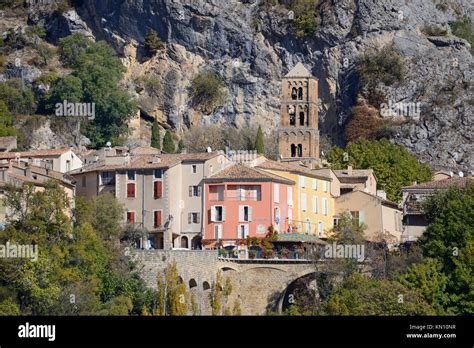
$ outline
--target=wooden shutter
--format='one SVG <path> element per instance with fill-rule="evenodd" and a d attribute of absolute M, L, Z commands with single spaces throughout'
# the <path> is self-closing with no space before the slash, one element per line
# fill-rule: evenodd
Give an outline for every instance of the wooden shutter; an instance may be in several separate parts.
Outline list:
<path fill-rule="evenodd" d="M 225 221 L 226 213 L 226 207 L 222 207 L 222 221 Z"/>
<path fill-rule="evenodd" d="M 134 224 L 135 222 L 135 212 L 127 212 L 127 223 Z"/>
<path fill-rule="evenodd" d="M 252 221 L 252 208 L 250 205 L 248 208 L 248 221 Z"/>
<path fill-rule="evenodd" d="M 135 183 L 128 183 L 127 186 L 127 198 L 134 198 L 135 196 Z"/>
<path fill-rule="evenodd" d="M 211 206 L 210 212 L 211 216 L 211 222 L 215 222 L 216 220 L 216 211 L 215 206 Z"/>
<path fill-rule="evenodd" d="M 154 226 L 156 227 L 160 227 L 162 224 L 162 214 L 161 210 L 159 210 L 154 212 Z"/>
<path fill-rule="evenodd" d="M 198 186 L 198 197 L 200 197 L 202 193 L 202 187 L 200 186 Z"/>
<path fill-rule="evenodd" d="M 188 213 L 188 224 L 191 224 L 192 222 L 192 213 Z"/>
<path fill-rule="evenodd" d="M 155 181 L 154 184 L 154 198 L 157 199 L 162 197 L 162 181 Z"/>
<path fill-rule="evenodd" d="M 244 206 L 241 205 L 237 208 L 239 209 L 238 212 L 239 215 L 238 216 L 239 222 L 244 221 Z"/>
<path fill-rule="evenodd" d="M 189 197 L 192 197 L 193 195 L 193 186 L 189 186 Z"/>
<path fill-rule="evenodd" d="M 202 213 L 196 213 L 197 215 L 197 223 L 199 224 L 201 222 L 200 219 L 200 214 Z"/>

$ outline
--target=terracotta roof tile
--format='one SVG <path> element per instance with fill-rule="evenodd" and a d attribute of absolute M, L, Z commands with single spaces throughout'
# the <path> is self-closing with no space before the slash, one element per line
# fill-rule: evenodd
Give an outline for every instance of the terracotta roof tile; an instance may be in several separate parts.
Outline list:
<path fill-rule="evenodd" d="M 62 148 L 58 149 L 54 149 L 38 150 L 19 152 L 6 152 L 0 153 L 0 159 L 8 159 L 15 158 L 16 154 L 20 154 L 20 158 L 34 157 L 51 156 L 56 156 L 61 155 L 70 150 L 70 148 Z"/>
<path fill-rule="evenodd" d="M 328 179 L 331 180 L 331 176 L 327 173 L 319 172 L 316 170 L 312 170 L 308 168 L 288 163 L 274 161 L 270 160 L 266 160 L 266 161 L 256 166 L 257 168 L 262 169 L 281 171 L 285 171 L 302 175 L 305 175 L 316 178 Z"/>
<path fill-rule="evenodd" d="M 237 181 L 235 180 L 248 181 L 254 180 L 263 181 L 274 181 L 292 185 L 296 183 L 291 180 L 285 178 L 256 168 L 247 166 L 242 164 L 235 164 L 215 174 L 206 180 L 211 181 L 219 181 L 230 180 Z"/>
<path fill-rule="evenodd" d="M 464 188 L 468 182 L 474 183 L 474 178 L 468 177 L 454 177 L 441 180 L 427 182 L 409 186 L 404 187 L 401 189 L 408 189 L 406 190 L 415 189 L 441 189 L 448 188 L 454 186 L 461 188 Z"/>

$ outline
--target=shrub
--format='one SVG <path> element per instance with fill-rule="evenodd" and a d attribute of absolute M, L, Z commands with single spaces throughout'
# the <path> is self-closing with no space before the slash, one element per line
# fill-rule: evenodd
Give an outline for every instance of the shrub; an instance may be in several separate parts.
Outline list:
<path fill-rule="evenodd" d="M 35 99 L 34 94 L 30 88 L 26 86 L 22 86 L 21 80 L 17 79 L 11 79 L 4 82 L 0 83 L 0 100 L 4 101 L 9 111 L 14 114 L 32 114 L 36 109 L 36 103 Z"/>
<path fill-rule="evenodd" d="M 44 38 L 46 35 L 46 30 L 42 27 L 38 25 L 31 25 L 33 26 L 28 26 L 25 30 L 25 34 L 29 37 L 37 36 L 41 38 Z"/>
<path fill-rule="evenodd" d="M 352 142 L 361 138 L 371 140 L 376 140 L 377 132 L 386 122 L 379 116 L 379 110 L 363 102 L 359 101 L 357 105 L 351 109 L 351 116 L 345 128 L 345 138 L 347 142 Z"/>
<path fill-rule="evenodd" d="M 74 67 L 81 53 L 83 53 L 93 42 L 81 34 L 76 33 L 59 40 L 59 56 L 62 63 L 67 67 Z"/>
<path fill-rule="evenodd" d="M 153 29 L 150 29 L 145 37 L 145 39 L 144 43 L 147 54 L 147 56 L 151 57 L 152 56 L 159 50 L 163 49 L 164 48 L 164 44 Z"/>
<path fill-rule="evenodd" d="M 159 126 L 158 122 L 155 120 L 152 127 L 151 144 L 151 146 L 157 149 L 160 149 L 161 147 L 160 137 Z"/>
<path fill-rule="evenodd" d="M 226 93 L 223 91 L 224 84 L 222 79 L 214 73 L 210 72 L 201 72 L 194 77 L 191 86 L 191 97 L 193 106 L 199 108 L 204 112 L 211 113 L 213 109 L 222 104 Z"/>
<path fill-rule="evenodd" d="M 458 37 L 464 39 L 470 43 L 471 47 L 470 53 L 474 55 L 474 26 L 470 18 L 466 16 L 465 17 L 456 21 L 451 23 L 450 25 L 452 30 L 452 33 Z"/>
<path fill-rule="evenodd" d="M 402 80 L 405 74 L 405 65 L 402 57 L 394 50 L 392 46 L 386 46 L 377 50 L 369 50 L 361 57 L 357 65 L 357 68 L 364 87 L 373 88 L 381 82 L 388 86 L 393 84 Z"/>
<path fill-rule="evenodd" d="M 427 36 L 446 36 L 447 34 L 447 30 L 441 27 L 434 25 L 425 25 L 421 30 L 422 33 Z"/>
<path fill-rule="evenodd" d="M 291 2 L 291 10 L 294 11 L 294 25 L 296 29 L 296 36 L 301 37 L 312 35 L 316 32 L 318 25 L 319 18 L 317 12 L 315 8 L 319 0 L 296 0 Z"/>
<path fill-rule="evenodd" d="M 38 54 L 42 60 L 40 63 L 41 66 L 45 66 L 47 65 L 49 60 L 55 55 L 56 50 L 48 45 L 49 44 L 44 43 L 40 43 L 36 48 Z"/>

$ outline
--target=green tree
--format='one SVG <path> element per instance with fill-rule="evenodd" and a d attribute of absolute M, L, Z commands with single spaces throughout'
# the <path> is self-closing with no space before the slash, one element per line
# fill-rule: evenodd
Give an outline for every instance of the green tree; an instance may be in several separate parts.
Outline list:
<path fill-rule="evenodd" d="M 62 103 L 66 100 L 72 103 L 76 103 L 81 102 L 83 96 L 82 83 L 81 79 L 75 76 L 71 75 L 66 75 L 66 76 L 55 81 L 52 86 L 49 92 L 49 96 L 45 99 L 45 110 L 49 112 L 54 112 L 57 103 Z"/>
<path fill-rule="evenodd" d="M 392 45 L 388 45 L 378 49 L 370 49 L 363 54 L 360 58 L 357 65 L 357 69 L 362 81 L 363 86 L 372 91 L 380 82 L 388 86 L 389 86 L 397 82 L 402 81 L 405 75 L 405 64 L 402 56 L 395 51 Z"/>
<path fill-rule="evenodd" d="M 319 18 L 316 9 L 316 5 L 320 2 L 317 0 L 296 0 L 291 2 L 291 8 L 294 12 L 294 16 L 292 20 L 294 20 L 294 25 L 296 29 L 296 35 L 299 37 L 309 36 L 314 34 L 317 30 Z"/>
<path fill-rule="evenodd" d="M 255 143 L 255 150 L 256 150 L 258 154 L 264 154 L 265 149 L 264 142 L 264 137 L 263 132 L 261 128 L 261 126 L 259 126 L 257 132 Z"/>
<path fill-rule="evenodd" d="M 159 125 L 157 121 L 155 120 L 153 123 L 152 129 L 151 140 L 151 146 L 157 149 L 161 149 L 161 143 L 160 138 Z"/>
<path fill-rule="evenodd" d="M 7 107 L 4 102 L 0 100 L 0 136 L 14 136 L 18 134 L 18 132 L 13 126 L 12 128 L 13 123 L 13 119 L 11 115 L 8 111 Z"/>
<path fill-rule="evenodd" d="M 400 283 L 409 288 L 419 292 L 422 296 L 436 311 L 440 315 L 445 313 L 445 309 L 449 300 L 449 296 L 446 291 L 446 287 L 448 282 L 448 278 L 442 271 L 442 264 L 439 260 L 428 258 L 423 263 L 411 265 L 407 270 L 406 274 L 400 277 Z"/>
<path fill-rule="evenodd" d="M 164 45 L 160 38 L 159 38 L 157 34 L 153 29 L 150 29 L 145 37 L 145 41 L 144 42 L 146 51 L 148 56 L 150 57 L 154 55 L 159 50 L 163 49 Z"/>
<path fill-rule="evenodd" d="M 49 60 L 50 60 L 54 57 L 55 53 L 56 52 L 54 48 L 50 47 L 48 44 L 44 43 L 40 43 L 36 48 L 38 54 L 42 60 L 41 62 L 41 66 L 45 66 L 47 65 Z"/>
<path fill-rule="evenodd" d="M 359 315 L 363 316 L 368 315 L 435 315 L 434 310 L 423 299 L 417 292 L 407 288 L 397 282 L 385 280 L 379 280 L 371 279 L 359 273 L 355 273 L 343 281 L 341 287 L 337 287 L 329 297 L 327 301 L 323 303 L 320 310 L 320 314 L 327 315 Z"/>
<path fill-rule="evenodd" d="M 170 130 L 166 130 L 163 140 L 163 151 L 166 153 L 174 153 L 175 151 L 175 145 L 173 140 L 171 131 Z"/>
<path fill-rule="evenodd" d="M 226 95 L 224 88 L 224 82 L 219 76 L 212 72 L 201 72 L 193 78 L 191 85 L 191 95 L 192 105 L 205 113 L 210 114 L 214 109 L 222 104 Z"/>
<path fill-rule="evenodd" d="M 358 169 L 373 169 L 377 179 L 378 187 L 385 190 L 389 200 L 397 201 L 401 199 L 401 187 L 410 185 L 415 181 L 420 183 L 431 180 L 432 174 L 430 167 L 426 164 L 421 164 L 414 155 L 410 153 L 401 145 L 391 144 L 387 139 L 383 139 L 376 141 L 370 141 L 361 139 L 356 142 L 347 144 L 346 149 L 334 148 L 330 151 L 326 158 L 332 165 L 332 169 L 343 169 L 350 165 Z M 345 161 L 346 157 L 343 152 L 347 152 L 347 161 Z"/>
<path fill-rule="evenodd" d="M 0 98 L 7 106 L 9 112 L 15 115 L 19 115 L 21 114 L 26 115 L 33 114 L 36 109 L 36 103 L 33 91 L 27 86 L 22 86 L 21 79 L 11 79 L 0 83 Z"/>
<path fill-rule="evenodd" d="M 67 67 L 71 68 L 76 66 L 77 60 L 80 56 L 93 42 L 83 35 L 78 33 L 75 33 L 71 35 L 60 39 L 59 42 L 59 56 L 62 63 Z"/>

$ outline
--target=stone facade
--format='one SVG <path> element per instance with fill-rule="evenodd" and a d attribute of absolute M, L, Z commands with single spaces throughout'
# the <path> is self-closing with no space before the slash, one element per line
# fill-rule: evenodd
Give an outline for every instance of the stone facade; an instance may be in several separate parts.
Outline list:
<path fill-rule="evenodd" d="M 306 158 L 319 159 L 319 153 L 318 105 L 318 82 L 306 69 L 300 62 L 283 78 L 282 84 L 280 125 L 278 134 L 279 146 L 279 152 L 282 159 L 291 158 Z"/>
<path fill-rule="evenodd" d="M 269 310 L 277 310 L 281 309 L 282 302 L 291 283 L 300 278 L 315 273 L 315 266 L 311 261 L 295 260 L 242 260 L 218 258 L 216 250 L 207 251 L 157 250 L 140 251 L 133 251 L 132 258 L 141 265 L 140 273 L 149 287 L 156 288 L 156 280 L 158 272 L 163 272 L 168 263 L 175 261 L 180 275 L 186 285 L 187 290 L 194 294 L 201 311 L 201 315 L 210 315 L 209 300 L 210 287 L 215 279 L 218 271 L 221 271 L 224 279 L 229 277 L 232 283 L 233 290 L 227 301 L 227 306 L 233 308 L 235 301 L 239 301 L 243 315 L 263 315 Z"/>

